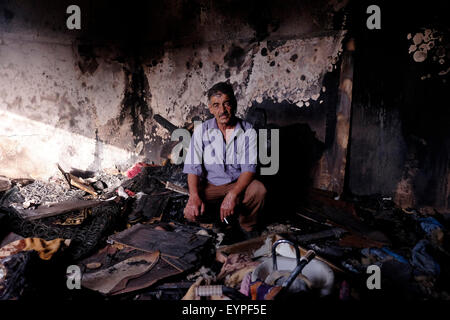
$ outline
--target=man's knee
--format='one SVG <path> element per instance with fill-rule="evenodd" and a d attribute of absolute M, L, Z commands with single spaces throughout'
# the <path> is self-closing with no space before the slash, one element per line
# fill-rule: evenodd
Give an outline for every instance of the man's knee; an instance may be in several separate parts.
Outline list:
<path fill-rule="evenodd" d="M 248 197 L 257 200 L 257 201 L 261 201 L 265 199 L 267 192 L 267 191 L 263 183 L 257 180 L 253 180 L 247 188 L 246 192 Z"/>

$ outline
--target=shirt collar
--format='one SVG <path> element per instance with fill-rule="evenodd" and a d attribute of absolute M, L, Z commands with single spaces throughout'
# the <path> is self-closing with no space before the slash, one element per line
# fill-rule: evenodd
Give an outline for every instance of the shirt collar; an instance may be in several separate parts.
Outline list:
<path fill-rule="evenodd" d="M 229 143 L 234 140 L 234 139 L 238 132 L 241 133 L 245 130 L 244 129 L 241 124 L 241 118 L 240 120 L 237 116 L 236 118 L 236 124 L 233 130 L 233 132 L 229 140 Z M 211 128 L 218 129 L 219 131 L 218 123 L 217 125 L 217 121 L 214 116 L 211 120 L 212 120 L 211 124 Z"/>

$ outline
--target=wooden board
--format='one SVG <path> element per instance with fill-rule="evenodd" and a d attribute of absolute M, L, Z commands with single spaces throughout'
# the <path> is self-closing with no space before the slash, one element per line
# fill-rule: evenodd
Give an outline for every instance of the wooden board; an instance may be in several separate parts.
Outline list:
<path fill-rule="evenodd" d="M 28 209 L 26 210 L 18 210 L 24 219 L 31 220 L 41 219 L 43 218 L 55 216 L 61 214 L 84 209 L 94 207 L 106 202 L 107 201 L 95 200 L 72 200 L 70 201 L 65 201 L 57 203 L 50 205 L 41 205 L 36 209 L 32 210 Z"/>
<path fill-rule="evenodd" d="M 346 49 L 343 53 L 341 67 L 339 84 L 338 103 L 336 109 L 336 124 L 333 143 L 332 147 L 326 150 L 319 162 L 318 173 L 319 177 L 315 182 L 315 187 L 321 189 L 335 192 L 339 195 L 343 193 L 347 158 L 347 150 L 350 132 L 351 107 L 352 101 L 353 69 L 353 57 L 354 45 L 353 40 L 349 40 L 346 45 Z"/>

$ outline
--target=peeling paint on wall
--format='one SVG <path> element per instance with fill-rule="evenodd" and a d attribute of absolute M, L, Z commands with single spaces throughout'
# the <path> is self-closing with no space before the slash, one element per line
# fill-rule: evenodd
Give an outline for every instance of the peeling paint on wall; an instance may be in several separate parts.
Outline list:
<path fill-rule="evenodd" d="M 228 81 L 234 86 L 239 105 L 237 114 L 244 118 L 254 102 L 265 101 L 283 102 L 308 108 L 324 100 L 325 89 L 322 85 L 324 74 L 333 69 L 338 58 L 344 33 L 335 28 L 334 14 L 345 6 L 347 1 L 323 1 L 303 4 L 292 1 L 266 8 L 258 2 L 242 4 L 242 10 L 236 11 L 233 1 L 220 6 L 208 1 L 200 1 L 193 5 L 176 2 L 150 4 L 174 9 L 149 19 L 151 24 L 136 22 L 132 16 L 123 17 L 120 6 L 103 1 L 87 6 L 83 13 L 95 15 L 101 19 L 88 22 L 80 32 L 66 32 L 64 16 L 54 19 L 64 4 L 47 2 L 37 5 L 7 1 L 0 7 L 8 9 L 7 20 L 0 20 L 0 109 L 8 117 L 2 130 L 17 140 L 7 142 L 1 141 L 1 149 L 12 143 L 27 154 L 12 149 L 5 153 L 14 157 L 0 159 L 0 168 L 14 167 L 18 169 L 33 157 L 42 165 L 22 171 L 27 174 L 48 176 L 54 168 L 51 159 L 67 159 L 66 167 L 76 166 L 82 169 L 98 170 L 115 159 L 125 166 L 137 161 L 161 163 L 164 146 L 170 141 L 170 132 L 152 118 L 158 114 L 180 128 L 195 120 L 208 118 L 206 92 L 215 82 Z M 47 136 L 34 135 L 32 141 L 13 122 L 16 114 L 32 122 L 55 128 L 54 132 L 68 141 L 55 143 Z M 151 25 L 161 27 L 161 33 L 139 34 Z M 104 28 L 110 14 L 116 19 L 118 25 Z M 119 156 L 107 153 L 108 148 L 117 148 L 124 153 Z M 141 18 L 151 17 L 153 13 L 142 10 Z M 135 5 L 134 9 L 147 8 L 151 5 Z M 89 161 L 79 160 L 83 154 Z M 11 165 L 12 158 L 19 160 Z M 111 11 L 100 10 L 107 7 Z M 128 12 L 134 12 L 131 6 Z"/>
<path fill-rule="evenodd" d="M 433 48 L 434 48 L 436 41 L 439 41 L 439 37 L 436 34 L 436 30 L 426 29 L 423 33 L 421 32 L 415 34 L 413 37 L 411 33 L 407 34 L 407 38 L 411 40 L 413 44 L 410 45 L 409 49 L 409 53 L 413 55 L 414 61 L 419 62 L 423 62 L 427 57 L 427 52 Z M 442 41 L 442 37 L 440 40 Z"/>
<path fill-rule="evenodd" d="M 423 31 L 414 34 L 410 33 L 407 35 L 407 39 L 411 42 L 408 52 L 412 57 L 415 62 L 420 63 L 426 61 L 426 60 L 435 67 L 436 71 L 432 73 L 428 73 L 421 76 L 421 80 L 429 79 L 433 76 L 445 76 L 450 69 L 450 65 L 449 61 L 450 57 L 450 45 L 448 41 L 444 36 L 444 33 L 434 29 L 423 29 Z M 446 82 L 446 78 L 442 78 L 442 82 Z"/>
<path fill-rule="evenodd" d="M 161 63 L 156 66 L 146 66 L 146 72 L 152 96 L 151 108 L 156 112 L 178 126 L 182 126 L 191 121 L 194 115 L 206 116 L 206 110 L 207 100 L 205 95 L 208 89 L 215 83 L 221 81 L 228 81 L 233 85 L 238 102 L 237 114 L 243 117 L 254 100 L 260 103 L 265 99 L 270 99 L 275 102 L 287 101 L 291 103 L 296 103 L 299 107 L 308 106 L 310 100 L 317 101 L 325 91 L 322 87 L 323 76 L 333 69 L 342 49 L 341 43 L 345 33 L 337 31 L 334 35 L 305 39 L 278 41 L 263 41 L 259 43 L 249 43 L 229 42 L 225 44 L 198 48 L 166 49 Z"/>

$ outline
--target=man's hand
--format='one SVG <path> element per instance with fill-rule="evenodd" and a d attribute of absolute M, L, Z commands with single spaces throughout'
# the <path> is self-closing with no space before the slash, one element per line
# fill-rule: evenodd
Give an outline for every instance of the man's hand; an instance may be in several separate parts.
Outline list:
<path fill-rule="evenodd" d="M 190 195 L 188 201 L 184 210 L 184 215 L 187 220 L 191 221 L 195 221 L 199 215 L 203 214 L 205 210 L 205 207 L 203 202 L 199 196 L 197 195 Z"/>
<path fill-rule="evenodd" d="M 220 217 L 222 222 L 223 222 L 225 218 L 234 214 L 234 210 L 237 204 L 238 200 L 237 194 L 235 192 L 231 191 L 227 193 L 227 194 L 222 202 L 220 209 Z"/>

